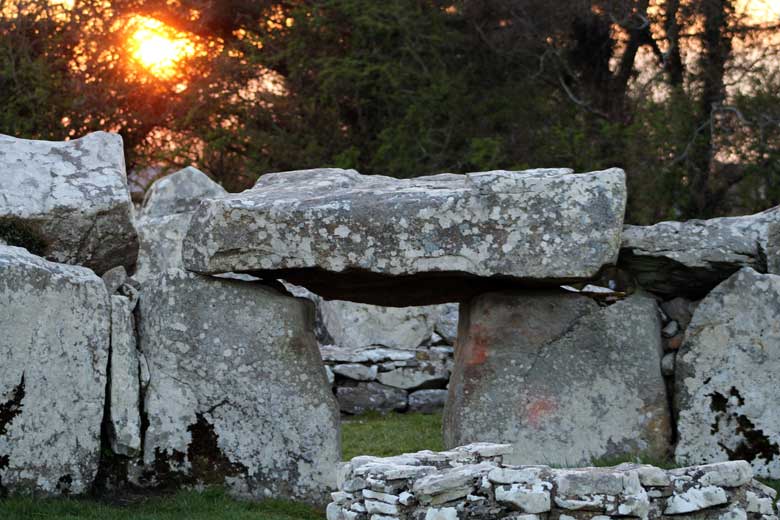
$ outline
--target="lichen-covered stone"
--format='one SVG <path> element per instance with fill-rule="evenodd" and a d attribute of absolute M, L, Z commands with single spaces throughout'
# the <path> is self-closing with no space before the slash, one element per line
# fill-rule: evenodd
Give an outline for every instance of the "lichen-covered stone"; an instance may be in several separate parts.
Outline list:
<path fill-rule="evenodd" d="M 780 366 L 780 276 L 758 273 L 750 268 L 744 268 L 714 289 L 699 305 L 686 332 L 686 340 L 676 358 L 676 404 L 679 438 L 675 453 L 676 460 L 682 464 L 715 462 L 730 459 L 744 459 L 750 462 L 756 474 L 763 477 L 780 478 L 780 394 L 775 378 Z"/>
<path fill-rule="evenodd" d="M 132 221 L 132 205 L 127 185 L 122 139 L 118 134 L 96 132 L 79 139 L 63 142 L 37 141 L 21 139 L 0 135 L 0 169 L 2 176 L 0 183 L 0 231 L 16 238 L 3 237 L 8 244 L 24 247 L 32 251 L 40 248 L 41 255 L 53 261 L 86 266 L 100 274 L 120 264 L 130 269 L 135 264 L 138 248 L 137 236 Z"/>
<path fill-rule="evenodd" d="M 195 211 L 202 200 L 224 196 L 227 192 L 218 184 L 210 179 L 207 175 L 195 168 L 190 166 L 155 181 L 148 190 L 144 198 L 140 215 L 145 218 L 163 216 Z"/>
<path fill-rule="evenodd" d="M 328 385 L 313 333 L 313 310 L 309 302 L 288 296 L 261 283 L 212 278 L 179 271 L 170 271 L 145 287 L 138 306 L 140 346 L 149 366 L 150 378 L 143 405 L 149 421 L 144 443 L 144 462 L 147 472 L 137 480 L 150 483 L 181 479 L 185 481 L 226 485 L 233 494 L 255 498 L 286 497 L 320 504 L 335 482 L 336 465 L 340 457 L 338 408 Z"/>
<path fill-rule="evenodd" d="M 620 257 L 620 265 L 632 273 L 643 288 L 666 295 L 686 295 L 699 298 L 742 267 L 751 267 L 762 272 L 766 272 L 766 255 L 769 239 L 769 224 L 780 221 L 780 206 L 754 215 L 716 218 L 708 220 L 694 220 L 683 222 L 661 222 L 651 226 L 626 226 L 623 233 Z"/>
<path fill-rule="evenodd" d="M 202 203 L 194 216 L 183 250 L 185 268 L 202 273 L 245 272 L 281 278 L 305 287 L 326 298 L 395 306 L 422 305 L 452 301 L 512 282 L 556 283 L 593 277 L 603 265 L 616 261 L 625 205 L 625 174 L 619 169 L 575 175 L 569 170 L 494 171 L 459 175 L 448 174 L 400 180 L 381 176 L 364 176 L 353 170 L 317 169 L 264 175 L 252 190 Z"/>
<path fill-rule="evenodd" d="M 139 239 L 139 249 L 136 273 L 132 277 L 142 284 L 171 269 L 178 270 L 183 270 L 181 254 L 183 240 L 188 228 L 192 213 L 180 213 L 164 216 L 140 218 L 136 221 Z"/>
<path fill-rule="evenodd" d="M 318 304 L 323 326 L 327 331 L 334 344 L 353 349 L 371 346 L 383 346 L 393 348 L 414 349 L 430 340 L 442 306 L 403 307 L 387 307 L 336 300 L 329 301 L 318 299 Z"/>
<path fill-rule="evenodd" d="M 141 447 L 140 384 L 139 363 L 132 304 L 131 300 L 122 296 L 111 296 L 111 331 L 110 398 L 111 446 L 114 453 L 129 456 L 138 455 Z"/>
<path fill-rule="evenodd" d="M 408 397 L 408 407 L 410 412 L 433 413 L 441 411 L 445 405 L 448 393 L 446 389 L 425 389 L 416 391 L 410 393 Z"/>
<path fill-rule="evenodd" d="M 639 453 L 661 458 L 667 454 L 671 433 L 670 420 L 664 380 L 660 368 L 662 353 L 658 312 L 654 299 L 640 293 L 607 307 L 601 307 L 588 297 L 560 292 L 506 292 L 485 294 L 461 304 L 461 322 L 456 357 L 444 421 L 445 446 L 455 446 L 476 441 L 513 443 L 514 451 L 505 460 L 512 463 L 581 464 L 600 458 Z"/>
<path fill-rule="evenodd" d="M 100 453 L 100 432 L 105 400 L 110 334 L 110 303 L 103 281 L 89 269 L 50 262 L 17 247 L 0 246 L 0 381 L 0 490 L 26 494 L 81 494 L 89 491 L 97 472 Z"/>
<path fill-rule="evenodd" d="M 706 520 L 775 520 L 774 490 L 753 480 L 750 466 L 743 462 L 690 467 L 667 470 L 647 465 L 627 464 L 609 468 L 552 469 L 546 466 L 508 466 L 501 458 L 511 446 L 482 444 L 461 447 L 445 452 L 424 451 L 385 458 L 361 456 L 342 466 L 338 492 L 332 494 L 332 501 L 328 508 L 328 518 L 364 520 L 421 520 L 425 519 L 518 520 L 540 520 L 547 518 L 565 520 L 608 520 L 612 518 L 663 519 L 684 518 Z M 343 516 L 355 512 L 358 516 Z"/>

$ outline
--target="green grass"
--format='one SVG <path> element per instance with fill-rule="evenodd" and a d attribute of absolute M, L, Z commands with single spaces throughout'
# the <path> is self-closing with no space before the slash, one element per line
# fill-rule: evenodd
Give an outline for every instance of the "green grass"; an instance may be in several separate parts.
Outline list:
<path fill-rule="evenodd" d="M 34 520 L 38 519 L 79 520 L 317 520 L 324 519 L 324 514 L 304 505 L 280 501 L 265 501 L 260 504 L 233 500 L 220 490 L 211 489 L 202 493 L 183 491 L 171 496 L 147 498 L 128 505 L 114 505 L 87 499 L 53 499 L 47 500 L 16 497 L 0 501 L 0 520 Z M 394 414 L 384 416 L 372 414 L 344 420 L 342 430 L 343 457 L 345 461 L 355 456 L 367 454 L 387 456 L 427 449 L 442 450 L 441 414 L 424 415 L 420 414 Z"/>
<path fill-rule="evenodd" d="M 443 450 L 443 443 L 441 430 L 442 420 L 442 414 L 403 414 L 393 413 L 386 416 L 382 416 L 378 414 L 368 414 L 347 419 L 342 422 L 342 432 L 343 460 L 348 460 L 359 455 L 389 456 L 414 452 L 427 449 L 437 451 Z"/>
<path fill-rule="evenodd" d="M 111 505 L 89 500 L 63 499 L 44 500 L 25 498 L 14 498 L 0 501 L 0 517 L 4 520 L 33 520 L 38 519 L 81 520 L 320 520 L 324 518 L 323 514 L 308 506 L 280 501 L 266 501 L 259 503 L 237 501 L 228 497 L 220 490 L 213 489 L 200 493 L 192 491 L 180 492 L 172 496 L 151 498 L 128 506 Z"/>

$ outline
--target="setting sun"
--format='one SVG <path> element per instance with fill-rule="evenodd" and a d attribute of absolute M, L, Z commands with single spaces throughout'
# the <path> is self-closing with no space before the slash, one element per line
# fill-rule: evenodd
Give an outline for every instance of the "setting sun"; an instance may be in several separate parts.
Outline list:
<path fill-rule="evenodd" d="M 132 20 L 137 26 L 130 39 L 131 56 L 143 67 L 156 77 L 166 79 L 173 77 L 176 71 L 177 64 L 183 59 L 196 55 L 196 44 L 185 35 L 176 31 L 159 20 L 143 17 L 137 17 Z"/>

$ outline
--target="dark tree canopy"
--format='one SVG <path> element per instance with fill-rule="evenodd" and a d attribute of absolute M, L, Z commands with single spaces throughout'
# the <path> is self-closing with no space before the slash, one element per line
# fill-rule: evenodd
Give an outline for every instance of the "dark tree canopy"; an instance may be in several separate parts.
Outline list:
<path fill-rule="evenodd" d="M 621 166 L 629 173 L 629 221 L 638 223 L 752 212 L 780 203 L 780 64 L 776 58 L 780 37 L 777 21 L 753 18 L 730 0 L 619 0 L 550 2 L 546 0 L 391 0 L 383 3 L 358 0 L 301 0 L 282 2 L 243 0 L 132 0 L 51 2 L 0 0 L 0 132 L 33 138 L 62 139 L 98 129 L 118 130 L 124 137 L 130 171 L 195 164 L 231 190 L 244 189 L 266 172 L 333 165 L 401 177 L 445 172 L 566 166 L 582 171 Z M 186 36 L 196 49 L 165 78 L 148 74 L 127 49 L 139 16 L 164 22 L 170 30 Z"/>

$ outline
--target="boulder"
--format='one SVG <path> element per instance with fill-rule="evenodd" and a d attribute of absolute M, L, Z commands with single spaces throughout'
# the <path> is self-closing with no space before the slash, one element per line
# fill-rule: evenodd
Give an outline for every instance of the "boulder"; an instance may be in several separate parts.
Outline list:
<path fill-rule="evenodd" d="M 135 264 L 138 248 L 138 240 L 132 221 L 133 210 L 127 185 L 122 139 L 118 134 L 96 132 L 79 139 L 64 142 L 34 141 L 0 135 L 0 169 L 3 173 L 0 185 L 0 237 L 10 245 L 20 246 L 56 262 L 86 266 L 100 274 L 118 265 L 130 268 Z"/>
<path fill-rule="evenodd" d="M 678 441 L 674 456 L 680 464 L 714 462 L 732 459 L 744 459 L 751 463 L 756 474 L 766 478 L 780 478 L 780 391 L 774 378 L 780 368 L 780 276 L 761 274 L 750 268 L 743 268 L 712 291 L 699 305 L 687 330 L 685 342 L 677 354 L 675 376 L 675 405 L 678 418 Z"/>
<path fill-rule="evenodd" d="M 226 190 L 212 180 L 204 173 L 190 166 L 155 181 L 145 194 L 140 215 L 145 218 L 193 212 L 197 208 L 201 200 L 220 197 L 227 194 Z"/>
<path fill-rule="evenodd" d="M 493 171 L 460 175 L 446 174 L 408 179 L 361 175 L 354 170 L 318 169 L 264 175 L 251 190 L 202 203 L 194 216 L 183 249 L 184 266 L 191 271 L 202 273 L 247 272 L 263 277 L 281 278 L 307 288 L 325 298 L 392 306 L 424 305 L 458 300 L 507 284 L 556 284 L 594 277 L 603 265 L 615 262 L 619 246 L 626 198 L 624 171 L 616 169 L 577 175 L 566 169 L 530 170 L 522 172 Z"/>
<path fill-rule="evenodd" d="M 682 295 L 695 299 L 701 298 L 721 282 L 743 267 L 751 267 L 761 272 L 766 272 L 766 255 L 769 239 L 769 224 L 780 221 L 780 206 L 760 213 L 746 216 L 716 218 L 708 220 L 694 220 L 683 222 L 663 222 L 650 226 L 625 226 L 620 255 L 620 266 L 631 272 L 643 288 L 668 296 Z"/>
<path fill-rule="evenodd" d="M 182 244 L 190 224 L 191 217 L 201 200 L 225 195 L 226 191 L 200 171 L 191 166 L 155 181 L 146 194 L 139 218 L 136 223 L 140 242 L 137 268 L 134 277 L 138 282 L 144 282 L 169 269 L 183 269 L 182 258 Z"/>
<path fill-rule="evenodd" d="M 134 480 L 145 485 L 165 484 L 169 481 L 225 485 L 232 494 L 252 498 L 281 497 L 321 504 L 334 482 L 336 465 L 340 459 L 338 407 L 329 386 L 313 333 L 313 307 L 305 300 L 291 297 L 263 283 L 211 278 L 172 269 L 144 287 L 138 305 L 140 346 L 147 362 L 150 381 L 146 391 L 144 407 L 149 420 L 144 439 L 143 470 Z"/>
<path fill-rule="evenodd" d="M 140 387 L 139 361 L 135 331 L 135 322 L 133 314 L 133 301 L 122 296 L 111 296 L 111 315 L 110 396 L 111 446 L 114 453 L 129 456 L 137 456 L 141 447 Z"/>
<path fill-rule="evenodd" d="M 330 301 L 318 299 L 319 310 L 323 325 L 334 344 L 353 349 L 371 346 L 383 346 L 393 348 L 414 349 L 430 340 L 434 327 L 441 311 L 440 306 L 406 307 L 386 307 L 335 300 Z"/>
<path fill-rule="evenodd" d="M 104 282 L 89 269 L 50 262 L 17 247 L 3 246 L 0 250 L 0 395 L 0 492 L 45 495 L 89 492 L 97 473 L 101 447 L 100 434 L 105 401 L 110 335 L 110 305 Z"/>
<path fill-rule="evenodd" d="M 664 380 L 660 370 L 662 352 L 659 313 L 654 299 L 641 292 L 607 307 L 601 307 L 589 298 L 573 293 L 546 291 L 534 292 L 487 293 L 461 304 L 459 339 L 444 420 L 444 444 L 451 447 L 477 441 L 513 443 L 513 453 L 504 459 L 511 463 L 542 463 L 566 465 L 588 463 L 596 459 L 640 453 L 658 458 L 664 458 L 672 435 Z"/>
<path fill-rule="evenodd" d="M 407 406 L 407 393 L 403 390 L 391 387 L 375 382 L 361 383 L 351 386 L 339 386 L 336 390 L 336 395 L 342 412 L 350 414 L 361 414 L 371 411 L 376 411 L 380 413 L 387 413 L 393 411 L 404 411 Z"/>

